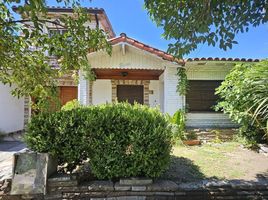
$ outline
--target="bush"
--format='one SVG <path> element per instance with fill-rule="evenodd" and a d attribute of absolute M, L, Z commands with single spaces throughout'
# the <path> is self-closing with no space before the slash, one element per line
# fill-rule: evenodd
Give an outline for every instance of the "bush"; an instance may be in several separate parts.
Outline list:
<path fill-rule="evenodd" d="M 82 106 L 78 100 L 77 99 L 73 99 L 75 100 L 72 100 L 68 102 L 64 105 L 62 106 L 61 110 L 65 111 L 70 110 L 77 108 L 82 107 Z"/>
<path fill-rule="evenodd" d="M 225 113 L 229 114 L 230 118 L 232 119 L 240 125 L 240 134 L 242 135 L 252 143 L 264 142 L 265 140 L 268 141 L 268 78 L 268 61 L 261 61 L 263 62 L 252 64 L 253 63 L 240 64 L 236 65 L 227 76 L 225 80 L 216 92 L 222 99 L 217 106 L 218 110 L 222 109 Z"/>
<path fill-rule="evenodd" d="M 100 179 L 136 176 L 157 177 L 168 167 L 170 157 L 171 145 L 171 128 L 167 119 L 156 109 L 149 108 L 138 104 L 132 106 L 126 103 L 121 103 L 117 104 L 108 104 L 104 105 L 79 108 L 66 111 L 62 111 L 51 114 L 43 114 L 33 117 L 28 127 L 25 139 L 28 146 L 33 150 L 40 152 L 48 152 L 59 157 L 62 163 L 67 162 L 71 169 L 76 165 L 81 163 L 84 159 L 89 158 L 90 165 L 93 173 Z"/>

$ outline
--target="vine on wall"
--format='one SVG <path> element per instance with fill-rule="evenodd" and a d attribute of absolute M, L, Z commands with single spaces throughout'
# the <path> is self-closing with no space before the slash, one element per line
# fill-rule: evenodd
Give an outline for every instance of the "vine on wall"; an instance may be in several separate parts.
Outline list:
<path fill-rule="evenodd" d="M 188 88 L 188 81 L 186 71 L 186 69 L 182 67 L 178 67 L 177 70 L 178 81 L 177 88 L 177 93 L 178 91 L 180 95 L 184 95 L 185 96 L 187 92 Z"/>

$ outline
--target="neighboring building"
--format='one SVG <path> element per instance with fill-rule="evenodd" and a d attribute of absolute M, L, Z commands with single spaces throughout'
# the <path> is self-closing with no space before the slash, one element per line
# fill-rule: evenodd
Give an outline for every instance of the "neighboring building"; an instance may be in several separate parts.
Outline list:
<path fill-rule="evenodd" d="M 177 60 L 171 55 L 129 37 L 123 33 L 116 38 L 111 25 L 103 9 L 92 8 L 88 8 L 89 15 L 91 19 L 88 25 L 93 28 L 98 26 L 108 33 L 108 39 L 113 46 L 112 57 L 103 51 L 88 53 L 88 60 L 96 76 L 96 81 L 91 81 L 85 80 L 80 71 L 80 80 L 78 85 L 67 75 L 59 81 L 60 97 L 62 104 L 74 99 L 78 99 L 83 105 L 94 105 L 128 100 L 131 103 L 136 102 L 153 107 L 158 107 L 161 111 L 172 115 L 178 110 L 186 107 L 188 111 L 187 118 L 187 127 L 221 127 L 226 128 L 235 126 L 228 118 L 227 116 L 219 112 L 215 112 L 210 108 L 216 104 L 217 98 L 214 94 L 215 90 L 236 62 L 257 62 L 258 60 L 233 59 L 203 58 L 199 59 Z M 28 121 L 30 117 L 29 98 L 24 98 L 18 99 L 10 96 L 10 88 L 0 84 L 0 131 L 5 132 L 13 132 L 21 129 Z M 178 67 L 185 67 L 187 71 L 187 75 L 189 80 L 190 88 L 186 96 L 180 96 L 177 91 L 178 76 L 176 75 Z M 56 19 L 61 14 L 71 14 L 73 10 L 69 8 L 49 7 L 48 12 L 49 16 Z M 57 30 L 52 24 L 48 24 L 47 32 L 53 33 L 65 30 Z"/>

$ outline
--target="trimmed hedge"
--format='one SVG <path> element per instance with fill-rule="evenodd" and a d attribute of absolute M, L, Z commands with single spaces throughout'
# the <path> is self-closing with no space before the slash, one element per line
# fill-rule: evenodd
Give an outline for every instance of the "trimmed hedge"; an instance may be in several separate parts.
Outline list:
<path fill-rule="evenodd" d="M 170 158 L 171 144 L 171 128 L 167 119 L 159 110 L 136 104 L 135 106 L 125 103 L 119 103 L 117 104 L 108 104 L 104 105 L 78 108 L 66 111 L 61 111 L 50 114 L 43 114 L 33 117 L 26 133 L 25 140 L 28 146 L 33 150 L 39 152 L 48 152 L 59 157 L 60 163 L 68 163 L 70 171 L 88 157 L 92 171 L 99 179 L 136 176 L 157 177 L 168 167 Z"/>

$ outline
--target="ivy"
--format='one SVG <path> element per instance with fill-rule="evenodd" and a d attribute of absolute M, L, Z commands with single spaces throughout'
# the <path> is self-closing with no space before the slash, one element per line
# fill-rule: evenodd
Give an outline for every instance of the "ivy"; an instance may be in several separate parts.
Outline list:
<path fill-rule="evenodd" d="M 177 86 L 177 92 L 179 92 L 179 94 L 185 96 L 187 92 L 188 88 L 188 80 L 187 78 L 186 69 L 182 67 L 178 67 L 177 70 L 178 83 Z"/>

